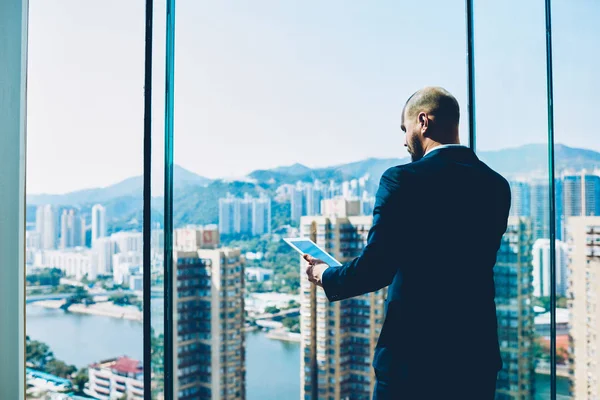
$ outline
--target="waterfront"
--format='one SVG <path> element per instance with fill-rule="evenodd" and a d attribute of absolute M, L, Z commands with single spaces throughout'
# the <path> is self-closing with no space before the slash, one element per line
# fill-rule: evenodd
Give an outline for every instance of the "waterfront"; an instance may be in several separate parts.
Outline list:
<path fill-rule="evenodd" d="M 38 340 L 47 343 L 57 358 L 80 368 L 100 360 L 121 355 L 125 355 L 141 360 L 143 352 L 142 333 L 142 324 L 137 321 L 82 314 L 66 313 L 62 310 L 49 309 L 27 304 L 27 334 L 34 340 Z M 300 344 L 298 343 L 268 339 L 263 332 L 249 332 L 246 339 L 247 385 L 247 400 L 264 400 L 295 399 L 299 398 L 300 384 Z M 162 327 L 158 317 L 154 328 L 160 333 Z"/>
<path fill-rule="evenodd" d="M 27 332 L 33 340 L 39 340 L 48 344 L 57 358 L 80 368 L 100 360 L 121 355 L 126 355 L 141 360 L 143 352 L 142 335 L 142 323 L 135 321 L 92 315 L 69 313 L 59 310 L 28 305 L 26 309 L 27 315 Z M 300 344 L 270 339 L 262 332 L 248 332 L 247 337 L 247 400 L 298 399 L 300 388 Z M 537 400 L 549 399 L 549 376 L 537 375 Z M 559 377 L 558 386 L 559 400 L 568 400 L 568 380 Z M 162 331 L 161 316 L 154 318 L 153 324 L 158 332 Z M 160 311 L 158 306 L 152 310 Z"/>

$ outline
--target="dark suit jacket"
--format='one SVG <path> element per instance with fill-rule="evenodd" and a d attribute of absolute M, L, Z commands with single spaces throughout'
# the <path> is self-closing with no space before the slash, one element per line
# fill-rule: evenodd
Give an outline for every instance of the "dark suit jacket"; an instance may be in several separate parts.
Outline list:
<path fill-rule="evenodd" d="M 368 236 L 368 243 L 359 257 L 340 267 L 330 267 L 323 274 L 322 281 L 326 296 L 332 302 L 371 292 L 388 286 L 384 324 L 376 347 L 373 365 L 379 371 L 402 371 L 416 378 L 441 369 L 465 374 L 463 368 L 496 371 L 502 368 L 498 342 L 493 271 L 502 236 L 506 230 L 511 197 L 508 182 L 487 166 L 468 147 L 449 147 L 431 151 L 419 161 L 390 168 L 383 174 L 376 196 L 372 227 Z"/>

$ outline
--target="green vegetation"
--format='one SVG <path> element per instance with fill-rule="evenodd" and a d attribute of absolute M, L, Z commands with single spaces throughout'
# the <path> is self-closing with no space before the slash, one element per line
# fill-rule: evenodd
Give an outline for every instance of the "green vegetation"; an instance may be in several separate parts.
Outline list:
<path fill-rule="evenodd" d="M 278 308 L 274 306 L 269 306 L 265 308 L 265 313 L 276 314 L 280 312 L 281 310 Z"/>
<path fill-rule="evenodd" d="M 225 239 L 223 244 L 232 247 L 241 249 L 242 254 L 248 252 L 263 253 L 263 258 L 259 260 L 246 260 L 246 267 L 260 267 L 273 270 L 274 274 L 272 280 L 268 282 L 247 282 L 247 288 L 248 292 L 260 292 L 273 291 L 281 293 L 288 293 L 293 294 L 298 293 L 300 286 L 300 258 L 296 252 L 292 249 L 282 240 L 277 241 L 273 241 L 270 235 L 251 238 L 247 240 L 229 240 Z"/>
<path fill-rule="evenodd" d="M 550 298 L 549 296 L 545 296 L 543 297 L 535 298 L 534 301 L 534 306 L 538 306 L 543 308 L 547 311 L 549 311 L 551 307 L 550 306 Z M 567 298 L 565 297 L 557 296 L 557 308 L 567 308 Z"/>
<path fill-rule="evenodd" d="M 152 398 L 163 394 L 164 386 L 164 334 L 155 335 L 154 329 L 151 327 L 151 365 L 153 376 Z"/>
<path fill-rule="evenodd" d="M 291 332 L 294 333 L 300 333 L 300 321 L 298 316 L 294 317 L 287 317 L 282 320 L 283 326 Z"/>
<path fill-rule="evenodd" d="M 294 300 L 290 300 L 286 309 L 291 309 L 300 307 L 300 304 Z"/>
<path fill-rule="evenodd" d="M 61 309 L 66 310 L 73 304 L 81 304 L 90 305 L 95 303 L 92 297 L 85 288 L 81 287 L 76 287 L 73 294 L 61 307 Z"/>
<path fill-rule="evenodd" d="M 60 278 L 64 276 L 61 270 L 57 268 L 53 268 L 51 269 L 45 269 L 38 273 L 28 274 L 26 277 L 26 282 L 27 286 L 58 286 L 60 282 Z"/>
<path fill-rule="evenodd" d="M 123 294 L 119 293 L 120 294 L 115 294 L 109 297 L 107 301 L 112 302 L 116 305 L 121 306 L 127 306 L 131 305 L 138 306 L 142 303 L 141 302 L 138 298 L 138 297 L 132 294 L 122 293 Z"/>
<path fill-rule="evenodd" d="M 77 394 L 82 394 L 84 387 L 88 380 L 88 373 L 86 368 L 82 369 L 78 371 L 75 366 L 67 364 L 61 360 L 57 360 L 47 344 L 39 341 L 31 340 L 29 336 L 26 336 L 26 360 L 28 367 L 66 379 L 71 379 Z"/>

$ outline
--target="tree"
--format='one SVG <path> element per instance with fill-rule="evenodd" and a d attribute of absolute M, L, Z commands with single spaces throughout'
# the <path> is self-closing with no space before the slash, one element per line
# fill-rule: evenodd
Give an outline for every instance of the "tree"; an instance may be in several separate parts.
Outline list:
<path fill-rule="evenodd" d="M 299 321 L 299 317 L 287 317 L 282 320 L 282 322 L 283 326 L 289 330 L 290 332 L 299 333 L 300 331 Z"/>
<path fill-rule="evenodd" d="M 76 367 L 72 365 L 68 365 L 62 361 L 57 360 L 53 359 L 46 364 L 45 368 L 45 372 L 49 374 L 64 378 L 68 378 L 72 375 L 77 371 Z"/>
<path fill-rule="evenodd" d="M 82 394 L 84 389 L 85 389 L 85 385 L 89 380 L 89 373 L 87 368 L 83 368 L 76 372 L 78 373 L 72 378 L 72 380 L 73 384 L 78 394 Z"/>
<path fill-rule="evenodd" d="M 288 309 L 291 309 L 300 307 L 300 304 L 294 300 L 290 300 L 288 304 Z"/>
<path fill-rule="evenodd" d="M 122 306 L 133 305 L 138 305 L 139 301 L 135 295 L 124 293 L 118 293 L 120 294 L 115 294 L 109 297 L 108 301 L 112 302 L 116 305 Z"/>
<path fill-rule="evenodd" d="M 53 360 L 54 356 L 48 345 L 42 342 L 31 340 L 29 336 L 26 336 L 26 358 L 27 362 L 32 364 L 35 369 L 44 370 L 46 366 L 46 364 Z"/>
<path fill-rule="evenodd" d="M 280 312 L 280 309 L 274 306 L 269 306 L 265 308 L 265 313 L 267 313 L 276 314 Z"/>

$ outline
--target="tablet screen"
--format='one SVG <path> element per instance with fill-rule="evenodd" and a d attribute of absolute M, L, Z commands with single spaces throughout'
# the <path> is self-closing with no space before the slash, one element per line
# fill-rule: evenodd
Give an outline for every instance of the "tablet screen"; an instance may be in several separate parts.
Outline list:
<path fill-rule="evenodd" d="M 330 266 L 339 266 L 343 265 L 309 239 L 303 238 L 290 238 L 284 240 L 297 251 L 302 254 L 308 254 L 311 256 L 321 260 Z"/>

